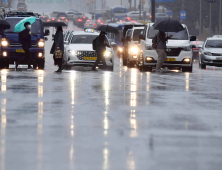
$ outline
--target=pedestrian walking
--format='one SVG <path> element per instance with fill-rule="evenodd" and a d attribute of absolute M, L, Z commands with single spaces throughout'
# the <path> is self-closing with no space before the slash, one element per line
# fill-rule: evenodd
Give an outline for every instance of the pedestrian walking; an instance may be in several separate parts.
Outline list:
<path fill-rule="evenodd" d="M 159 31 L 159 33 L 153 38 L 155 39 L 156 37 L 156 49 L 158 56 L 158 58 L 156 66 L 156 70 L 157 72 L 161 71 L 161 68 L 163 64 L 167 59 L 166 48 L 166 43 L 168 40 L 169 39 L 173 36 L 171 35 L 168 37 L 166 37 L 166 35 L 163 31 Z"/>
<path fill-rule="evenodd" d="M 95 19 L 95 15 L 93 13 L 92 15 L 92 20 L 94 20 Z"/>
<path fill-rule="evenodd" d="M 27 61 L 28 65 L 28 69 L 32 69 L 31 64 L 31 55 L 30 51 L 31 45 L 31 30 L 30 32 L 31 27 L 31 23 L 29 22 L 25 22 L 24 25 L 25 29 L 19 33 L 19 41 L 21 45 L 22 43 L 22 47 L 25 52 L 25 57 Z M 16 69 L 18 66 L 18 64 L 16 64 Z"/>
<path fill-rule="evenodd" d="M 58 70 L 54 72 L 60 72 L 61 74 L 62 70 L 62 65 L 63 59 L 64 49 L 63 32 L 62 27 L 60 26 L 56 28 L 56 34 L 51 36 L 54 37 L 54 42 L 51 49 L 50 53 L 53 54 L 54 64 L 58 66 Z"/>
<path fill-rule="evenodd" d="M 94 70 L 96 70 L 96 65 L 97 67 L 100 62 L 101 60 L 102 62 L 104 67 L 108 66 L 106 64 L 104 55 L 106 50 L 106 47 L 110 47 L 110 46 L 106 41 L 106 36 L 105 38 L 106 32 L 102 31 L 101 31 L 99 36 L 97 37 L 95 41 L 96 43 L 96 47 L 97 59 L 92 68 L 92 70 L 96 71 Z"/>

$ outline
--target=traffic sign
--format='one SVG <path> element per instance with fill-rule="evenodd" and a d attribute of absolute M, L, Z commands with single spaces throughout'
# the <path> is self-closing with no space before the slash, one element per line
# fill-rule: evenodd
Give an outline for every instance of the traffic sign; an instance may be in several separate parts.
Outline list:
<path fill-rule="evenodd" d="M 180 18 L 181 20 L 185 20 L 186 18 L 186 11 L 181 11 L 180 14 Z"/>
<path fill-rule="evenodd" d="M 166 15 L 170 16 L 174 15 L 173 14 L 172 10 L 168 9 L 167 10 Z"/>
<path fill-rule="evenodd" d="M 45 3 L 54 3 L 54 0 L 45 0 Z"/>
<path fill-rule="evenodd" d="M 8 0 L 3 0 L 4 3 L 8 3 Z"/>

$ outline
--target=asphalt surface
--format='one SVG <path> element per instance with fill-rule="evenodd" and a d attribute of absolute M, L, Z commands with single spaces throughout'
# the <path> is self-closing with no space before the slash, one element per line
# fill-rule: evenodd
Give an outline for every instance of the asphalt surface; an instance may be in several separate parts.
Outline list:
<path fill-rule="evenodd" d="M 121 59 L 115 58 L 114 72 L 99 70 L 94 72 L 87 68 L 78 67 L 73 70 L 65 71 L 60 74 L 53 72 L 57 69 L 53 64 L 53 60 L 49 52 L 52 43 L 50 39 L 46 44 L 46 67 L 45 71 L 38 70 L 34 71 L 27 71 L 25 66 L 21 66 L 17 72 L 12 65 L 8 70 L 0 70 L 1 81 L 0 86 L 0 111 L 1 115 L 0 124 L 0 170 L 97 170 L 219 170 L 222 166 L 222 113 L 221 109 L 222 103 L 222 68 L 209 67 L 205 70 L 200 70 L 195 62 L 193 73 L 183 73 L 175 70 L 162 73 L 142 73 L 134 68 L 123 67 Z"/>

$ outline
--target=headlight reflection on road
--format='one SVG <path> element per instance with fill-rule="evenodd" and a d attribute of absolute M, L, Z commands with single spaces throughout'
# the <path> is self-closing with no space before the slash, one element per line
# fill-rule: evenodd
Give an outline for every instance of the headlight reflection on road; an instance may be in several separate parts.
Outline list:
<path fill-rule="evenodd" d="M 1 104 L 1 144 L 0 142 L 1 146 L 0 148 L 1 150 L 0 155 L 1 159 L 0 160 L 0 165 L 1 163 L 0 169 L 5 170 L 5 155 L 6 151 L 5 147 L 6 139 L 5 141 L 6 130 L 7 120 L 6 113 L 6 109 L 7 99 L 2 99 Z"/>
<path fill-rule="evenodd" d="M 75 107 L 73 106 L 75 103 L 75 85 L 76 73 L 77 72 L 73 71 L 72 70 L 70 79 L 71 83 L 71 103 L 73 109 Z"/>
<path fill-rule="evenodd" d="M 109 122 L 107 115 L 108 117 L 108 111 L 109 107 L 108 109 L 109 103 L 109 94 L 110 90 L 109 92 L 110 88 L 110 72 L 105 72 L 104 77 L 104 81 L 103 85 L 105 92 L 105 107 L 104 118 L 103 122 L 104 126 L 104 135 L 107 136 L 108 132 L 109 125 L 108 122 L 109 124 L 108 120 Z"/>
<path fill-rule="evenodd" d="M 137 69 L 131 69 L 131 87 L 130 89 L 131 93 L 130 97 L 131 95 L 130 106 L 136 107 L 135 106 L 137 105 L 136 97 L 137 99 L 137 74 L 138 76 L 137 72 L 138 73 Z"/>
<path fill-rule="evenodd" d="M 134 138 L 137 137 L 137 124 L 135 110 L 131 110 L 130 119 L 131 130 L 130 137 Z"/>
<path fill-rule="evenodd" d="M 38 97 L 41 98 L 43 97 L 43 89 L 44 75 L 44 71 L 43 70 L 39 70 L 37 71 L 38 77 Z"/>
<path fill-rule="evenodd" d="M 3 70 L 1 70 L 1 90 L 2 92 L 6 92 L 7 90 L 7 85 L 6 87 L 7 79 L 7 75 L 8 71 L 5 69 Z"/>
<path fill-rule="evenodd" d="M 190 74 L 189 73 L 185 73 L 186 79 L 186 87 L 185 88 L 188 93 L 189 90 L 189 76 Z"/>
<path fill-rule="evenodd" d="M 127 161 L 128 169 L 131 170 L 135 170 L 136 169 L 135 165 L 135 161 L 134 159 L 133 152 L 132 151 L 129 151 Z"/>
<path fill-rule="evenodd" d="M 109 159 L 108 161 L 109 154 L 109 150 L 106 148 L 104 148 L 103 151 L 103 160 L 104 158 L 103 166 L 103 170 L 108 170 L 109 168 Z"/>

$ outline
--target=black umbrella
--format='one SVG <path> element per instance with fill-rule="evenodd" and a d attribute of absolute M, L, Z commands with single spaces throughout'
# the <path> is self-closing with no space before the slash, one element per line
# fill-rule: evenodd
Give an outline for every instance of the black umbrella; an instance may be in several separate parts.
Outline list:
<path fill-rule="evenodd" d="M 97 30 L 100 31 L 112 33 L 116 34 L 120 34 L 119 33 L 118 29 L 115 28 L 109 25 L 103 25 L 99 27 L 98 26 Z"/>
<path fill-rule="evenodd" d="M 165 20 L 160 20 L 154 23 L 153 28 L 154 26 L 154 29 L 165 32 L 178 32 L 184 30 L 184 27 L 183 26 L 179 21 L 171 19 L 163 19 Z"/>
<path fill-rule="evenodd" d="M 64 26 L 68 26 L 63 22 L 52 21 L 48 22 L 43 22 L 43 26 L 46 27 L 55 27 Z"/>
<path fill-rule="evenodd" d="M 5 29 L 10 29 L 10 26 L 8 22 L 4 20 L 0 20 L 0 31 L 7 30 Z"/>

